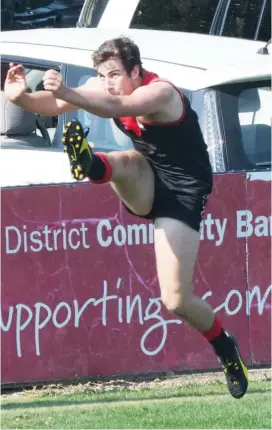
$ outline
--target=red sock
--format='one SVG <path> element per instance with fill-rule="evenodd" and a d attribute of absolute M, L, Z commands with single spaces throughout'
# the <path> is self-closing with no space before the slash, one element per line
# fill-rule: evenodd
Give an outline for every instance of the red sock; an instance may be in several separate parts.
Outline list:
<path fill-rule="evenodd" d="M 216 338 L 219 337 L 223 330 L 223 328 L 219 320 L 215 317 L 214 321 L 211 328 L 207 331 L 206 332 L 202 332 L 202 334 L 206 340 L 210 342 Z"/>
<path fill-rule="evenodd" d="M 96 152 L 93 156 L 100 159 L 100 162 L 101 160 L 103 164 L 99 167 L 102 167 L 104 171 L 104 172 L 103 176 L 99 179 L 93 179 L 90 177 L 88 177 L 89 181 L 95 184 L 101 184 L 106 183 L 110 181 L 112 176 L 112 168 L 108 160 L 106 155 L 103 153 Z M 100 175 L 99 173 L 99 175 L 98 178 Z"/>

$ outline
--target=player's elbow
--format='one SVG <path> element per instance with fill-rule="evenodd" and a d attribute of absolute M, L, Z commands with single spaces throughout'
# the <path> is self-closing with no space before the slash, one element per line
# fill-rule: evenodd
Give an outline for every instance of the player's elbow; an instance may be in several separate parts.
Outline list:
<path fill-rule="evenodd" d="M 64 113 L 71 112 L 78 109 L 77 107 L 73 105 L 62 100 L 56 99 L 56 102 L 53 107 L 51 104 L 50 109 L 50 116 L 55 116 L 60 115 Z"/>

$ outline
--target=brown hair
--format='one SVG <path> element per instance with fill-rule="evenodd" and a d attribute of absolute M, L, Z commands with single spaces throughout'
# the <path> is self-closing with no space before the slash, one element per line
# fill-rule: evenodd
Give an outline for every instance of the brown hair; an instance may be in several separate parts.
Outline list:
<path fill-rule="evenodd" d="M 133 41 L 126 37 L 121 37 L 105 41 L 93 54 L 92 59 L 93 59 L 94 67 L 96 68 L 102 63 L 108 60 L 113 57 L 118 58 L 122 61 L 124 67 L 129 77 L 135 65 L 139 65 L 140 71 L 140 76 L 143 76 L 143 71 L 139 48 Z"/>

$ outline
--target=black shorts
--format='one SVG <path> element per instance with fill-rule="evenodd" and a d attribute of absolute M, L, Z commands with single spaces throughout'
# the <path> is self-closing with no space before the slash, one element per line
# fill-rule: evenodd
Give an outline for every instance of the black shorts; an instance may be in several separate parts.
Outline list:
<path fill-rule="evenodd" d="M 160 176 L 153 167 L 155 181 L 154 202 L 151 210 L 149 214 L 141 217 L 141 218 L 154 220 L 157 218 L 165 217 L 175 219 L 183 222 L 188 225 L 193 229 L 199 232 L 203 213 L 208 197 L 208 195 L 211 191 L 212 186 L 201 182 L 200 180 L 195 188 L 181 186 L 180 184 L 169 183 Z M 129 213 L 134 214 L 126 205 L 125 206 Z"/>

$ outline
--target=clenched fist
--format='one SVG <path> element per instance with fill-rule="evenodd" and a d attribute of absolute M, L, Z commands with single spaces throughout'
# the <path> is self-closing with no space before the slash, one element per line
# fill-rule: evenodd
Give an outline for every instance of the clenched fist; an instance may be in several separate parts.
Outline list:
<path fill-rule="evenodd" d="M 43 81 L 44 89 L 52 92 L 54 96 L 54 97 L 59 98 L 64 94 L 66 88 L 63 82 L 63 79 L 61 73 L 60 73 L 55 70 L 51 69 L 47 71 L 46 72 L 43 77 Z"/>

